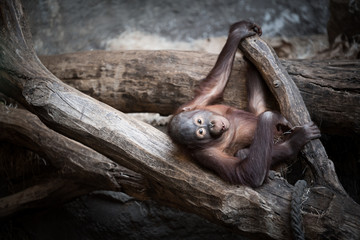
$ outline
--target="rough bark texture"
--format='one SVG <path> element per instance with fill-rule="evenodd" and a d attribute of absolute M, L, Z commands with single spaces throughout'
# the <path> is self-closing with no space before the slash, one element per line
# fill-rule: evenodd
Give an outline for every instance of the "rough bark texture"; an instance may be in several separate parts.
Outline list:
<path fill-rule="evenodd" d="M 28 186 L 15 194 L 11 196 L 0 199 L 0 217 L 8 215 L 15 211 L 40 205 L 49 202 L 48 196 L 52 195 L 53 200 L 60 203 L 77 196 L 82 195 L 95 190 L 103 190 L 122 191 L 141 199 L 146 199 L 144 195 L 146 184 L 142 176 L 117 164 L 106 157 L 91 149 L 52 130 L 47 127 L 41 122 L 37 116 L 25 110 L 0 105 L 0 140 L 6 140 L 15 144 L 21 145 L 43 156 L 50 163 L 44 163 L 53 166 L 56 170 L 51 178 L 46 172 L 38 181 L 28 182 Z"/>
<path fill-rule="evenodd" d="M 48 71 L 37 58 L 29 40 L 30 34 L 25 22 L 19 1 L 1 0 L 0 37 L 0 91 L 14 98 L 38 116 L 43 122 L 60 133 L 82 143 L 104 155 L 115 162 L 143 175 L 147 181 L 147 195 L 157 201 L 195 213 L 234 229 L 255 239 L 261 238 L 290 239 L 289 211 L 291 195 L 293 187 L 284 180 L 272 174 L 267 184 L 257 189 L 226 184 L 213 174 L 203 170 L 189 160 L 187 156 L 171 142 L 166 135 L 148 125 L 130 117 L 86 95 L 63 83 Z M 339 189 L 333 190 L 327 178 L 323 181 L 326 185 L 315 185 L 310 188 L 306 199 L 303 204 L 303 213 L 306 237 L 310 239 L 325 238 L 348 239 L 357 239 L 360 235 L 360 207 Z M 292 116 L 286 107 L 283 111 Z M 319 178 L 325 177 L 319 173 Z M 84 178 L 79 174 L 79 180 Z M 17 199 L 16 193 L 13 198 Z"/>
<path fill-rule="evenodd" d="M 303 100 L 297 87 L 288 74 L 282 66 L 273 49 L 261 39 L 257 37 L 253 37 L 244 40 L 241 45 L 241 48 L 245 54 L 256 66 L 279 104 L 282 115 L 290 121 L 293 126 L 304 125 L 312 120 Z M 317 184 L 325 185 L 341 193 L 345 193 L 337 177 L 333 164 L 328 158 L 326 152 L 319 139 L 316 139 L 307 144 L 303 151 L 313 170 Z"/>
<path fill-rule="evenodd" d="M 90 52 L 72 53 L 60 55 L 39 57 L 45 66 L 56 76 L 63 81 L 81 91 L 124 112 L 155 112 L 165 115 L 171 114 L 178 106 L 192 98 L 194 94 L 194 89 L 200 80 L 206 76 L 216 61 L 216 55 L 207 53 L 174 51 L 94 51 Z M 331 60 L 327 61 L 311 60 L 282 60 L 281 62 L 298 87 L 312 118 L 321 128 L 323 132 L 340 135 L 348 135 L 360 132 L 360 88 L 358 83 L 360 79 L 360 62 L 347 60 Z M 237 56 L 232 72 L 229 83 L 224 96 L 225 103 L 242 108 L 246 106 L 246 97 L 244 75 L 247 63 L 242 56 Z"/>

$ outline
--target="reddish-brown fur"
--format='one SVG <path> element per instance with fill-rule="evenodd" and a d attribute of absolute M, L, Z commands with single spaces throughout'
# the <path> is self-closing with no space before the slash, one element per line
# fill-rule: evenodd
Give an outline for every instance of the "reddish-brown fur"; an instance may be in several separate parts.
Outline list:
<path fill-rule="evenodd" d="M 194 99 L 180 107 L 175 113 L 169 125 L 169 133 L 174 141 L 186 147 L 194 158 L 202 165 L 214 171 L 225 180 L 231 183 L 237 183 L 257 187 L 263 184 L 271 165 L 295 156 L 305 143 L 321 135 L 318 129 L 312 122 L 294 130 L 287 140 L 280 144 L 273 144 L 274 133 L 279 126 L 289 126 L 287 120 L 278 113 L 267 111 L 265 99 L 265 87 L 260 75 L 253 66 L 249 66 L 247 76 L 248 102 L 248 111 L 241 110 L 225 105 L 210 105 L 221 98 L 230 74 L 235 54 L 241 40 L 255 34 L 261 35 L 261 28 L 250 22 L 242 21 L 231 25 L 227 41 L 219 56 L 215 65 L 206 78 L 201 82 Z"/>

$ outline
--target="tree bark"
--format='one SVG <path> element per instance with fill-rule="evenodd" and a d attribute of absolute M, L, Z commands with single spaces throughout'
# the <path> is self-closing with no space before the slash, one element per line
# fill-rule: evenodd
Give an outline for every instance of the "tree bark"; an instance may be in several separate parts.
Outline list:
<path fill-rule="evenodd" d="M 261 39 L 256 36 L 254 37 L 245 39 L 240 46 L 245 54 L 256 66 L 279 104 L 280 110 L 283 116 L 294 126 L 301 126 L 311 121 L 310 115 L 300 94 L 299 90 L 289 75 L 284 69 L 279 60 L 274 50 Z M 313 171 L 315 178 L 317 184 L 326 186 L 341 193 L 345 193 L 345 192 L 337 177 L 332 161 L 328 159 L 325 149 L 319 139 L 315 139 L 307 144 L 306 145 L 303 151 L 308 162 Z"/>
<path fill-rule="evenodd" d="M 23 146 L 44 157 L 57 171 L 53 173 L 50 177 L 45 173 L 43 177 L 38 177 L 41 181 L 36 181 L 13 195 L 0 199 L 0 217 L 5 216 L 25 208 L 30 208 L 34 206 L 40 206 L 49 201 L 48 197 L 51 195 L 56 202 L 62 202 L 85 194 L 95 190 L 103 190 L 122 191 L 139 199 L 146 199 L 145 193 L 146 183 L 142 176 L 117 164 L 106 157 L 91 149 L 48 128 L 40 121 L 38 117 L 25 110 L 0 105 L 0 140 L 6 140 L 9 142 Z"/>
<path fill-rule="evenodd" d="M 169 115 L 179 106 L 193 97 L 195 88 L 199 81 L 206 76 L 216 61 L 216 55 L 207 53 L 174 51 L 93 51 L 89 52 L 71 53 L 53 56 L 41 56 L 40 59 L 49 70 L 62 81 L 95 98 L 110 105 L 123 112 L 155 112 L 165 115 Z M 298 87 L 312 118 L 321 128 L 322 132 L 332 134 L 343 135 L 360 134 L 360 88 L 358 83 L 360 79 L 360 61 L 340 60 L 282 60 L 281 62 Z M 237 56 L 235 61 L 230 80 L 225 92 L 224 103 L 244 109 L 246 105 L 245 78 L 246 62 L 242 56 Z"/>
<path fill-rule="evenodd" d="M 195 165 L 182 150 L 177 148 L 166 135 L 148 125 L 130 117 L 82 93 L 63 83 L 47 70 L 37 58 L 29 40 L 31 36 L 24 20 L 20 1 L 1 0 L 0 39 L 0 91 L 14 98 L 34 113 L 46 124 L 60 133 L 82 143 L 106 156 L 113 161 L 143 175 L 148 182 L 147 195 L 159 202 L 198 214 L 211 220 L 223 224 L 252 238 L 290 239 L 289 213 L 291 194 L 293 187 L 284 180 L 272 174 L 265 185 L 257 189 L 227 184 L 211 173 L 204 170 Z M 325 186 L 314 185 L 310 188 L 306 200 L 303 204 L 303 212 L 306 237 L 310 239 L 324 238 L 357 239 L 360 235 L 360 207 L 346 195 Z"/>

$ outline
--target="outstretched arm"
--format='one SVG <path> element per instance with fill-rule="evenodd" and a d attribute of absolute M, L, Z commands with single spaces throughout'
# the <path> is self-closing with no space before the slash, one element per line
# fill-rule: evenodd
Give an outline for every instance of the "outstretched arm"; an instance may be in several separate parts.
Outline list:
<path fill-rule="evenodd" d="M 175 114 L 184 111 L 188 111 L 193 110 L 198 107 L 203 107 L 208 105 L 212 103 L 222 97 L 224 89 L 227 83 L 232 67 L 235 55 L 239 44 L 241 40 L 247 37 L 257 34 L 261 35 L 261 28 L 255 24 L 247 21 L 241 21 L 232 25 L 230 28 L 227 41 L 224 46 L 214 66 L 210 72 L 204 80 L 202 80 L 196 92 L 195 98 L 191 101 L 183 105 L 177 110 Z"/>

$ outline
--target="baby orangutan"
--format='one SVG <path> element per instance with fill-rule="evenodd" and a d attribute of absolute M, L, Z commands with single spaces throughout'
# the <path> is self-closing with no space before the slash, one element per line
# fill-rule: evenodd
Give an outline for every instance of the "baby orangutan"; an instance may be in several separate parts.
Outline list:
<path fill-rule="evenodd" d="M 265 99 L 265 84 L 255 67 L 251 66 L 247 69 L 248 112 L 225 105 L 210 105 L 221 98 L 228 80 L 239 43 L 245 38 L 256 34 L 261 35 L 261 28 L 253 23 L 246 21 L 241 21 L 231 25 L 227 41 L 220 54 L 215 65 L 206 78 L 202 80 L 196 92 L 195 99 L 181 106 L 174 114 L 169 124 L 169 134 L 174 141 L 187 149 L 195 160 L 203 166 L 214 171 L 224 180 L 234 184 L 242 184 L 254 187 L 260 187 L 265 180 L 271 166 L 281 161 L 295 157 L 304 145 L 311 140 L 320 137 L 320 131 L 313 122 L 294 128 L 283 142 L 274 145 L 274 131 L 282 129 L 289 129 L 289 122 L 279 113 L 267 110 Z"/>

